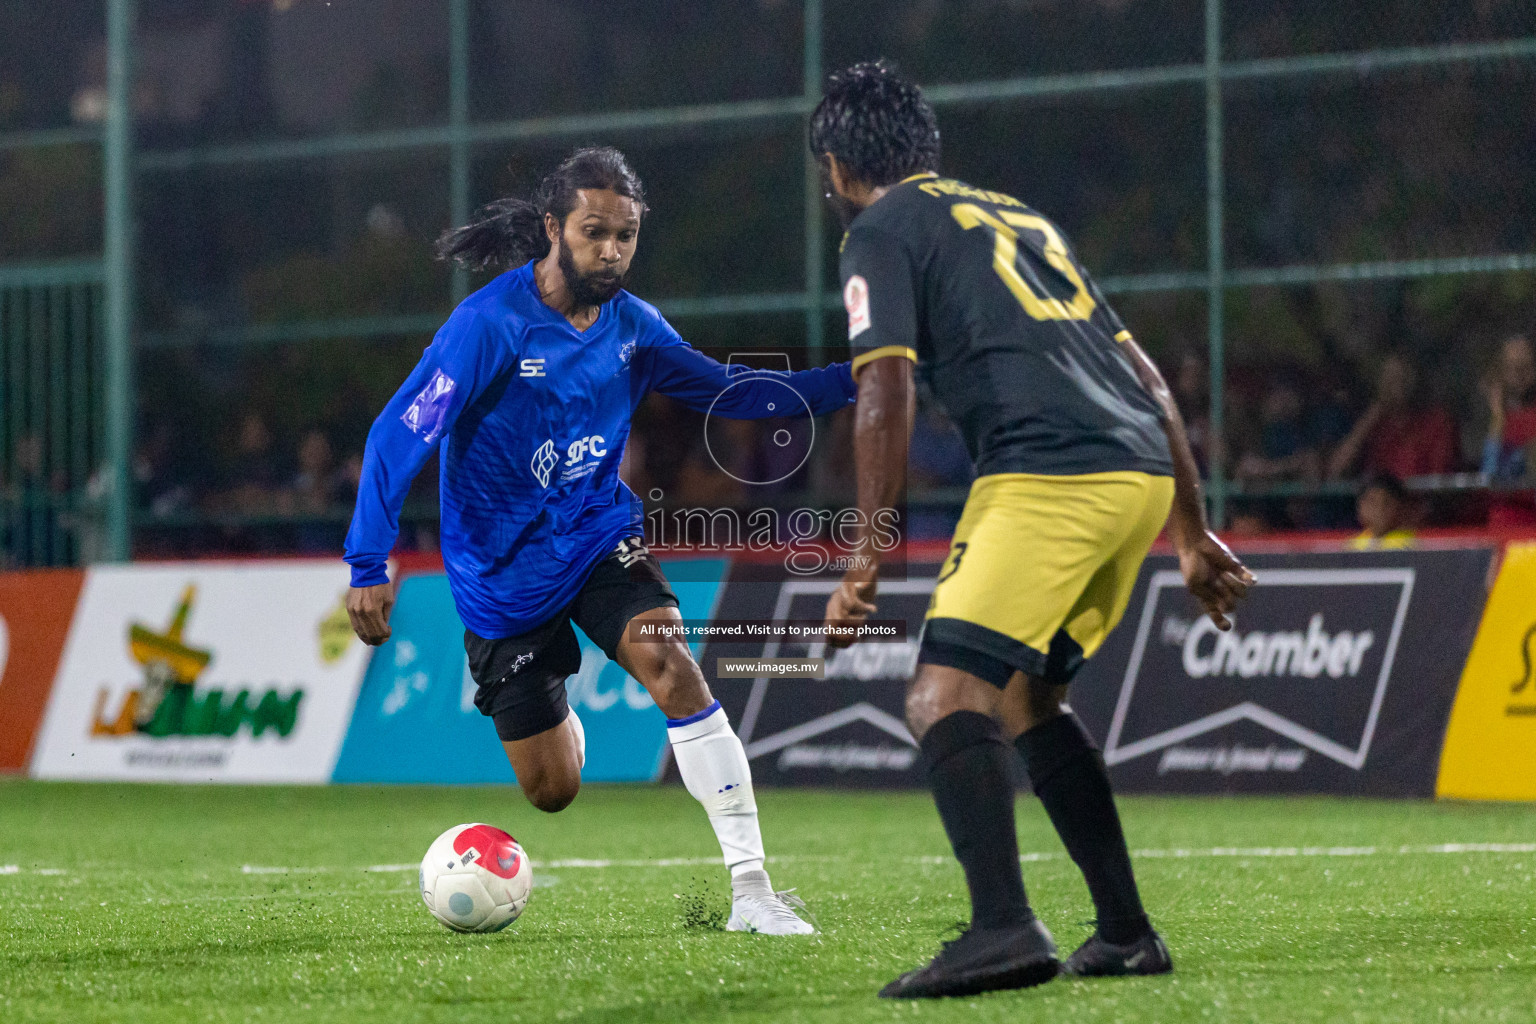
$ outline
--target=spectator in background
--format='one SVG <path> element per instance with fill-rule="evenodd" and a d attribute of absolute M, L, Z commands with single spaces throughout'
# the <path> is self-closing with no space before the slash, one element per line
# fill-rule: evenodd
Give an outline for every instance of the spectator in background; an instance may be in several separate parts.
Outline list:
<path fill-rule="evenodd" d="M 1363 532 L 1353 539 L 1350 546 L 1358 550 L 1407 548 L 1413 545 L 1415 535 L 1410 528 L 1414 510 L 1408 494 L 1401 480 L 1389 474 L 1383 473 L 1371 477 L 1360 490 L 1356 503 L 1356 513 Z"/>
<path fill-rule="evenodd" d="M 173 459 L 175 436 L 170 424 L 162 421 L 154 427 L 136 449 L 132 469 L 136 508 L 147 509 L 155 518 L 164 518 L 184 511 L 192 504 L 193 491 L 177 474 Z"/>
<path fill-rule="evenodd" d="M 314 554 L 341 551 L 345 532 L 343 522 L 336 517 L 345 485 L 344 471 L 335 467 L 332 447 L 328 435 L 321 429 L 311 429 L 304 434 L 297 451 L 298 470 L 279 500 L 280 511 L 301 517 L 295 532 L 296 548 L 301 552 Z"/>
<path fill-rule="evenodd" d="M 1494 375 L 1484 385 L 1490 412 L 1490 420 L 1480 468 L 1482 473 L 1494 482 L 1512 482 L 1527 479 L 1536 468 L 1536 354 L 1528 337 L 1517 335 L 1506 340 L 1501 347 Z M 1495 493 L 1490 504 L 1489 525 L 1498 528 L 1536 526 L 1536 502 L 1530 492 Z"/>
<path fill-rule="evenodd" d="M 9 513 L 0 518 L 1 566 L 8 568 L 51 564 L 50 556 L 58 540 L 55 500 L 58 496 L 58 477 L 50 480 L 45 471 L 45 451 L 42 437 L 35 433 L 24 433 L 16 438 L 12 451 L 13 476 L 4 483 L 0 513 Z"/>
<path fill-rule="evenodd" d="M 271 513 L 276 503 L 281 480 L 277 458 L 273 448 L 272 436 L 263 417 L 257 412 L 247 412 L 242 419 L 237 435 L 234 455 L 228 466 L 228 486 L 223 497 L 225 505 L 233 512 L 255 514 Z"/>
<path fill-rule="evenodd" d="M 1234 475 L 1244 483 L 1289 480 L 1316 480 L 1319 474 L 1319 454 L 1308 424 L 1298 388 L 1288 380 L 1278 379 L 1264 395 L 1260 410 L 1260 427 L 1255 446 L 1239 458 Z"/>
<path fill-rule="evenodd" d="M 1321 474 L 1327 467 L 1327 453 L 1335 451 L 1349 434 L 1353 425 L 1351 389 L 1337 367 L 1322 367 L 1314 380 L 1309 382 L 1312 399 L 1307 402 L 1306 419 L 1309 444 L 1318 452 L 1318 469 Z"/>
<path fill-rule="evenodd" d="M 302 515 L 320 515 L 337 508 L 339 504 L 339 477 L 334 467 L 331 444 L 325 431 L 313 429 L 304 434 L 297 452 L 298 471 L 291 483 L 290 489 L 292 510 Z"/>
<path fill-rule="evenodd" d="M 361 453 L 354 453 L 345 459 L 337 473 L 338 489 L 338 500 L 344 509 L 354 507 L 361 481 L 363 457 Z"/>
<path fill-rule="evenodd" d="M 1417 374 L 1411 363 L 1400 354 L 1392 354 L 1383 363 L 1378 375 L 1375 398 L 1330 456 L 1326 475 L 1333 480 L 1357 474 L 1368 478 L 1385 473 L 1400 480 L 1418 476 L 1445 474 L 1455 470 L 1457 446 L 1457 430 L 1448 412 L 1442 406 L 1425 404 L 1419 392 Z"/>
<path fill-rule="evenodd" d="M 1208 477 L 1212 450 L 1212 440 L 1210 428 L 1210 399 L 1209 378 L 1205 361 L 1195 354 L 1188 352 L 1182 356 L 1172 377 L 1174 396 L 1184 423 L 1190 446 L 1202 478 Z"/>

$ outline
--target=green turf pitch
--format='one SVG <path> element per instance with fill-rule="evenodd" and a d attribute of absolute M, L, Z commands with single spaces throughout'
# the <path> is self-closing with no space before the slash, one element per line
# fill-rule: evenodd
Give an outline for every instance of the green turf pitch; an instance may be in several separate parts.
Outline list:
<path fill-rule="evenodd" d="M 1125 820 L 1148 904 L 1177 958 L 1171 978 L 1056 982 L 1030 992 L 919 1006 L 875 1000 L 877 987 L 929 955 L 966 908 L 962 879 L 925 794 L 768 791 L 759 795 L 775 884 L 799 888 L 823 929 L 808 940 L 723 933 L 728 888 L 706 820 L 681 789 L 591 787 L 563 814 L 537 814 L 513 791 L 488 788 L 190 788 L 46 784 L 0 780 L 0 1022 L 34 1021 L 807 1021 L 964 1020 L 968 1022 L 1335 1021 L 1536 1021 L 1536 807 L 1311 800 L 1125 800 Z M 531 905 L 511 930 L 488 936 L 452 935 L 419 902 L 413 865 L 442 828 L 477 819 L 509 827 L 541 864 Z M 1020 800 L 1019 828 L 1029 894 L 1066 953 L 1087 934 L 1088 895 L 1035 802 Z"/>

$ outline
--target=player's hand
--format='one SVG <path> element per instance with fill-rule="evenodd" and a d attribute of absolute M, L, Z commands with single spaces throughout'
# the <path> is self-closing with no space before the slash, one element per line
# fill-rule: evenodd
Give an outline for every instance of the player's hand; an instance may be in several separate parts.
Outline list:
<path fill-rule="evenodd" d="M 849 570 L 837 589 L 830 595 L 825 612 L 825 621 L 827 626 L 857 627 L 863 624 L 878 608 L 873 602 L 876 595 L 878 573 L 876 569 Z M 828 646 L 838 649 L 849 647 L 858 639 L 855 635 L 834 636 L 829 633 L 826 642 Z"/>
<path fill-rule="evenodd" d="M 1227 546 L 1208 529 L 1202 529 L 1192 540 L 1179 545 L 1179 562 L 1189 591 L 1200 603 L 1214 624 L 1222 631 L 1232 628 L 1226 614 L 1234 610 L 1256 578 L 1233 554 Z"/>
<path fill-rule="evenodd" d="M 376 647 L 391 638 L 392 633 L 389 624 L 389 619 L 395 600 L 394 587 L 390 582 L 366 587 L 355 587 L 350 589 L 346 601 L 346 608 L 354 631 L 365 644 Z"/>

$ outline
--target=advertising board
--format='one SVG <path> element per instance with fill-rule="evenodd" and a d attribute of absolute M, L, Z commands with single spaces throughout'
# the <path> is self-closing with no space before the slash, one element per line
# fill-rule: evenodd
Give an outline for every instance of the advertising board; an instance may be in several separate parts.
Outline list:
<path fill-rule="evenodd" d="M 62 569 L 0 574 L 0 772 L 24 770 L 44 713 L 83 580 L 80 570 Z"/>
<path fill-rule="evenodd" d="M 330 779 L 365 665 L 365 648 L 351 633 L 343 603 L 349 583 L 347 566 L 338 561 L 247 564 L 170 563 L 95 568 L 87 574 L 29 770 L 38 778 L 206 782 L 323 782 Z"/>
<path fill-rule="evenodd" d="M 1437 795 L 1473 799 L 1536 800 L 1536 543 L 1509 545 L 1462 676 L 1442 753 Z"/>
<path fill-rule="evenodd" d="M 461 624 L 444 574 L 407 576 L 401 584 L 392 620 L 392 638 L 374 652 L 333 777 L 339 782 L 474 784 L 514 782 L 514 776 L 493 726 L 473 705 L 475 686 L 468 671 Z M 567 680 L 568 702 L 581 718 L 586 736 L 586 759 L 582 777 L 588 781 L 651 781 L 658 777 L 667 748 L 665 718 L 645 690 L 578 630 L 582 654 L 581 669 Z M 684 618 L 710 618 L 727 564 L 722 559 L 664 560 Z"/>
<path fill-rule="evenodd" d="M 703 653 L 706 676 L 742 738 L 756 781 L 776 785 L 888 787 L 925 785 L 918 750 L 904 722 L 905 690 L 916 663 L 919 633 L 938 565 L 910 565 L 907 579 L 881 583 L 878 618 L 906 623 L 906 637 L 896 642 L 863 642 L 837 652 L 820 641 L 795 642 L 788 640 L 710 642 Z M 719 619 L 781 623 L 790 620 L 820 620 L 836 579 L 765 578 L 762 566 L 746 565 L 735 571 L 720 601 Z M 723 678 L 716 669 L 721 658 L 826 658 L 823 678 Z"/>
<path fill-rule="evenodd" d="M 1484 600 L 1491 549 L 1452 550 L 1256 555 L 1246 560 L 1259 578 L 1225 634 L 1214 628 L 1185 589 L 1174 557 L 1156 557 L 1146 562 L 1124 621 L 1076 680 L 1070 703 L 1101 744 L 1116 789 L 1128 792 L 1242 792 L 1433 795 L 1442 741 L 1459 677 Z"/>
<path fill-rule="evenodd" d="M 1261 578 L 1226 634 L 1214 629 L 1185 591 L 1174 557 L 1153 557 L 1144 564 L 1125 619 L 1071 687 L 1070 703 L 1100 743 L 1117 788 L 1132 792 L 1241 792 L 1431 795 L 1455 688 L 1483 605 L 1490 548 L 1431 551 L 1341 552 L 1253 555 L 1249 562 Z M 907 620 L 911 639 L 829 652 L 820 643 L 712 642 L 704 653 L 707 673 L 719 658 L 827 657 L 824 679 L 710 679 L 743 738 L 756 778 L 779 785 L 923 786 L 922 766 L 902 718 L 906 683 L 915 666 L 920 628 L 937 567 L 913 565 L 908 580 L 881 583 L 878 617 Z M 778 621 L 819 617 L 834 581 L 766 578 L 755 567 L 736 572 L 721 600 L 722 619 Z"/>

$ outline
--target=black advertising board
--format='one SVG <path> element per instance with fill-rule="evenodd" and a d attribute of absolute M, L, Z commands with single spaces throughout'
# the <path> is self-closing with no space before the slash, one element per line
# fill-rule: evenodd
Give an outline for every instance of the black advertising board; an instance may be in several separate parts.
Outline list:
<path fill-rule="evenodd" d="M 1143 568 L 1124 620 L 1072 687 L 1071 705 L 1101 744 L 1117 791 L 1129 792 L 1218 793 L 1321 793 L 1384 796 L 1432 796 L 1450 710 L 1486 597 L 1491 549 L 1256 555 L 1244 559 L 1260 579 L 1224 634 L 1214 629 L 1185 590 L 1174 557 L 1150 558 Z"/>
<path fill-rule="evenodd" d="M 1124 619 L 1072 686 L 1070 703 L 1103 748 L 1116 788 L 1125 792 L 1206 793 L 1320 793 L 1431 797 L 1450 710 L 1486 597 L 1490 548 L 1429 551 L 1294 553 L 1244 556 L 1260 578 L 1226 634 L 1214 630 L 1184 589 L 1174 557 L 1153 557 L 1144 564 Z M 772 785 L 887 787 L 925 785 L 922 766 L 903 721 L 905 687 L 915 664 L 919 630 L 938 566 L 910 565 L 906 579 L 881 583 L 878 618 L 906 620 L 911 639 L 828 652 L 816 642 L 707 643 L 701 660 L 706 675 L 743 739 L 757 781 Z M 818 618 L 836 581 L 767 575 L 761 566 L 736 566 L 722 594 L 716 619 L 771 621 Z M 827 656 L 825 679 L 721 679 L 714 669 L 718 657 L 823 657 Z"/>
<path fill-rule="evenodd" d="M 821 643 L 778 641 L 737 643 L 710 641 L 704 648 L 700 665 L 742 739 L 756 780 L 765 785 L 903 787 L 926 785 L 916 748 L 904 724 L 905 688 L 915 666 L 919 633 L 938 565 L 909 565 L 905 580 L 882 582 L 877 619 L 906 621 L 909 637 L 901 642 L 861 643 L 842 651 L 828 651 Z M 824 576 L 786 579 L 787 573 L 739 563 L 733 568 L 715 613 L 716 620 L 819 620 L 838 579 Z M 827 657 L 825 679 L 721 679 L 715 661 L 722 657 Z M 668 766 L 668 777 L 676 779 L 675 766 Z"/>

